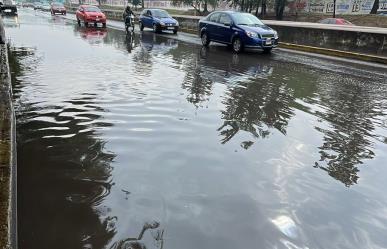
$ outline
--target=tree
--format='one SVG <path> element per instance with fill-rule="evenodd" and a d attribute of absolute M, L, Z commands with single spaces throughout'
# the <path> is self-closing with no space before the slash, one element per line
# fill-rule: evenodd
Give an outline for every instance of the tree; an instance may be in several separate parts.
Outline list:
<path fill-rule="evenodd" d="M 135 8 L 137 11 L 137 7 L 140 3 L 140 0 L 132 0 L 132 4 Z"/>
<path fill-rule="evenodd" d="M 374 4 L 372 8 L 370 14 L 377 14 L 377 10 L 379 9 L 379 0 L 375 0 L 374 3 Z"/>
<path fill-rule="evenodd" d="M 214 7 L 217 6 L 217 0 L 172 0 L 172 3 L 176 6 L 184 5 L 188 5 L 194 8 L 200 15 L 204 15 L 208 13 L 208 5 L 210 5 Z M 203 11 L 202 9 L 203 6 Z"/>
<path fill-rule="evenodd" d="M 285 8 L 286 0 L 276 0 L 275 3 L 275 9 L 276 19 L 278 20 L 282 20 L 283 18 L 283 13 Z"/>

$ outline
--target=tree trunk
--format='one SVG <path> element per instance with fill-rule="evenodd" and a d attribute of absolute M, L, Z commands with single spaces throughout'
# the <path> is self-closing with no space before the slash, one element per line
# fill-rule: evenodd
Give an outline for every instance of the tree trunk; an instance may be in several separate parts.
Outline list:
<path fill-rule="evenodd" d="M 141 5 L 143 10 L 145 8 L 144 5 L 144 0 L 141 0 Z"/>
<path fill-rule="evenodd" d="M 208 7 L 207 0 L 204 1 L 203 13 L 206 14 L 208 13 Z"/>
<path fill-rule="evenodd" d="M 375 0 L 374 3 L 374 4 L 372 8 L 370 14 L 377 14 L 377 10 L 379 9 L 379 0 Z"/>
<path fill-rule="evenodd" d="M 262 0 L 261 13 L 261 18 L 264 18 L 266 14 L 266 0 Z"/>

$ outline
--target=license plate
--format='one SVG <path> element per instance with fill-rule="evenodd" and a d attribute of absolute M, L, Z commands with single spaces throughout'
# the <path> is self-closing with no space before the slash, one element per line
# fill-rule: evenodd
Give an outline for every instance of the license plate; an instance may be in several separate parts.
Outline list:
<path fill-rule="evenodd" d="M 166 29 L 170 30 L 174 30 L 174 27 L 169 27 Z"/>
<path fill-rule="evenodd" d="M 271 38 L 267 38 L 266 41 L 266 45 L 271 45 L 272 43 L 272 42 Z"/>

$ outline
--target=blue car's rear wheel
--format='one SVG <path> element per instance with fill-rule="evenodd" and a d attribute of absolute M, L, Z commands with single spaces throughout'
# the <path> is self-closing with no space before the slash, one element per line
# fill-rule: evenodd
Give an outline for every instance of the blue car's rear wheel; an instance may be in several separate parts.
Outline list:
<path fill-rule="evenodd" d="M 206 32 L 203 32 L 201 36 L 201 41 L 203 46 L 207 47 L 209 45 L 210 41 Z"/>
<path fill-rule="evenodd" d="M 239 37 L 235 37 L 237 38 L 234 38 L 232 44 L 232 48 L 235 53 L 239 53 L 243 51 L 243 44 L 240 38 Z"/>

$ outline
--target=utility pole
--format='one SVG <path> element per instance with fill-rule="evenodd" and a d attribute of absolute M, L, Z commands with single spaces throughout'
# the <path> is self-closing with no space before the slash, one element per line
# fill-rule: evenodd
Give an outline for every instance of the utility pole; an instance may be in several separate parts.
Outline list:
<path fill-rule="evenodd" d="M 333 13 L 333 18 L 337 17 L 336 16 L 336 0 L 334 0 Z"/>

